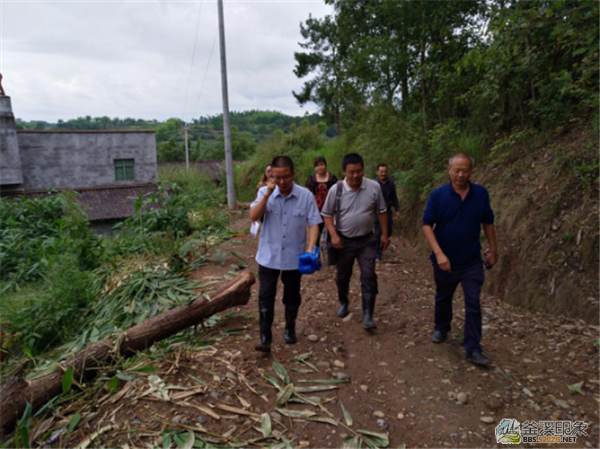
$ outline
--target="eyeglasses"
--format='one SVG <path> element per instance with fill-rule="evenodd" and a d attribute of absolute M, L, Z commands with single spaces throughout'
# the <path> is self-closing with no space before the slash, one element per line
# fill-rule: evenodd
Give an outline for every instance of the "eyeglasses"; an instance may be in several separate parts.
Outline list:
<path fill-rule="evenodd" d="M 289 175 L 279 176 L 273 176 L 273 178 L 276 182 L 281 181 L 286 181 L 292 178 L 293 175 L 291 174 L 287 174 Z"/>

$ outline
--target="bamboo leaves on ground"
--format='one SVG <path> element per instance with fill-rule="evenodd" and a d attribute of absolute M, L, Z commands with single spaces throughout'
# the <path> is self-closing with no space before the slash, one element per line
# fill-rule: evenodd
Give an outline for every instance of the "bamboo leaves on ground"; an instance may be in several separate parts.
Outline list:
<path fill-rule="evenodd" d="M 351 380 L 347 379 L 310 379 L 306 380 L 300 380 L 297 382 L 302 383 L 311 383 L 330 384 L 336 384 L 347 383 Z"/>
<path fill-rule="evenodd" d="M 290 383 L 290 378 L 288 373 L 284 366 L 277 362 L 273 362 L 273 367 L 276 373 L 286 385 Z"/>
<path fill-rule="evenodd" d="M 341 407 L 344 418 L 346 425 L 351 427 L 353 425 L 353 421 L 352 417 L 347 409 L 341 401 L 340 402 L 340 407 Z"/>
<path fill-rule="evenodd" d="M 295 387 L 294 391 L 297 393 L 312 393 L 316 392 L 327 391 L 337 389 L 340 387 L 336 385 L 317 385 L 317 386 Z"/>
<path fill-rule="evenodd" d="M 389 438 L 387 434 L 379 432 L 375 432 L 366 430 L 357 430 L 357 432 L 369 438 L 364 438 L 365 442 L 368 445 L 373 448 L 387 448 L 389 445 Z"/>
<path fill-rule="evenodd" d="M 362 441 L 358 436 L 354 435 L 354 436 L 347 437 L 344 441 L 342 445 L 342 449 L 359 449 L 362 445 L 361 446 L 361 441 Z"/>
<path fill-rule="evenodd" d="M 290 409 L 276 408 L 277 411 L 281 414 L 288 417 L 292 418 L 296 418 L 305 419 L 310 418 L 314 416 L 316 416 L 316 412 L 309 410 L 294 410 Z"/>
<path fill-rule="evenodd" d="M 272 431 L 272 425 L 270 415 L 267 413 L 263 413 L 261 417 L 261 421 L 262 427 L 261 425 L 262 436 L 266 438 L 270 436 Z"/>
<path fill-rule="evenodd" d="M 262 373 L 262 376 L 272 385 L 278 390 L 280 390 L 283 388 L 282 387 L 278 380 L 272 376 L 266 373 Z"/>
<path fill-rule="evenodd" d="M 294 385 L 290 383 L 280 390 L 277 396 L 277 404 L 280 405 L 287 403 L 294 393 Z"/>
<path fill-rule="evenodd" d="M 312 351 L 304 353 L 294 357 L 291 362 L 297 363 L 301 363 L 309 367 L 312 371 L 317 372 L 319 372 L 318 368 L 308 360 L 312 357 Z M 291 368 L 298 372 L 307 373 L 311 371 L 302 370 L 295 368 Z"/>
<path fill-rule="evenodd" d="M 334 419 L 330 417 L 315 416 L 308 418 L 309 421 L 320 422 L 328 424 L 329 424 L 336 427 L 338 426 L 338 422 Z"/>

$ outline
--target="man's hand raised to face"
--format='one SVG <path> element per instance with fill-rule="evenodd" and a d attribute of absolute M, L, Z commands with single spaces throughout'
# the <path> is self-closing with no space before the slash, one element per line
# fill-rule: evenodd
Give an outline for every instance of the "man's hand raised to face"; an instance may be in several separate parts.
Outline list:
<path fill-rule="evenodd" d="M 267 179 L 267 195 L 268 195 L 272 194 L 276 186 L 276 182 L 273 176 Z"/>

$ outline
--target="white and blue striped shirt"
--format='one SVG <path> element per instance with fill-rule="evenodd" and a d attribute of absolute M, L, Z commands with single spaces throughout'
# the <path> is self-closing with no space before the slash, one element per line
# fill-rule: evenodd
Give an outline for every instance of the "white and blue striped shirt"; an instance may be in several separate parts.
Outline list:
<path fill-rule="evenodd" d="M 268 200 L 263 218 L 263 224 L 256 259 L 257 263 L 268 268 L 279 270 L 298 270 L 298 256 L 306 251 L 307 226 L 319 225 L 322 221 L 314 197 L 310 191 L 294 183 L 290 194 L 286 197 L 280 193 L 279 187 L 275 188 Z M 250 207 L 254 207 L 266 193 L 268 187 L 262 187 L 258 192 L 257 197 Z"/>

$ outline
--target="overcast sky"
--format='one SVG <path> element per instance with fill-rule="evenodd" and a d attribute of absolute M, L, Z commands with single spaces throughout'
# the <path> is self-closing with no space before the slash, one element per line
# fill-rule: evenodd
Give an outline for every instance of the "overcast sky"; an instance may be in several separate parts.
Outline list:
<path fill-rule="evenodd" d="M 1 0 L 1 36 L 0 71 L 3 76 L 2 86 L 11 98 L 15 116 L 27 120 L 53 121 L 87 115 L 152 119 L 183 118 L 188 122 L 194 117 L 222 112 L 219 54 L 217 5 L 215 0 L 157 0 L 151 1 L 129 0 L 61 0 Z M 291 90 L 298 91 L 304 83 L 293 74 L 295 52 L 301 39 L 299 25 L 310 16 L 322 17 L 332 11 L 322 0 L 291 1 L 224 0 L 230 110 L 268 109 L 294 115 L 317 111 L 314 105 L 298 107 Z M 188 87 L 196 30 L 198 34 L 188 93 Z"/>

